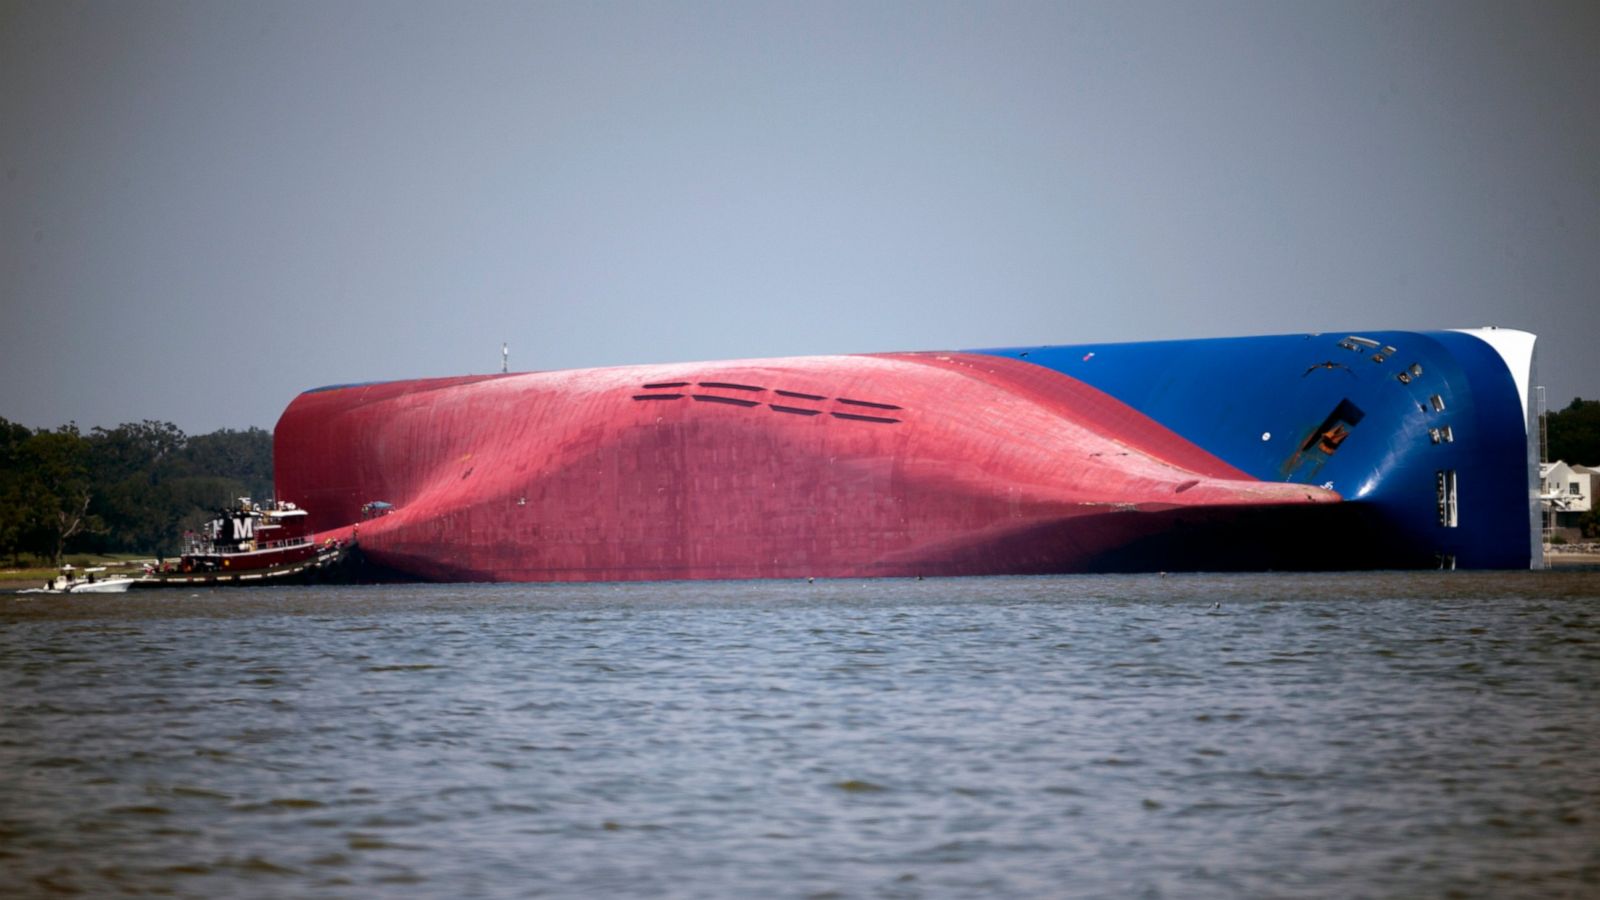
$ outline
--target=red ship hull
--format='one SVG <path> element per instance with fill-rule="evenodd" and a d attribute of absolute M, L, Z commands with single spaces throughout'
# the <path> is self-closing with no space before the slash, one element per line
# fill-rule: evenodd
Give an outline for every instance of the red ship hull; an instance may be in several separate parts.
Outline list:
<path fill-rule="evenodd" d="M 313 511 L 315 529 L 340 538 L 355 530 L 367 560 L 411 576 L 437 580 L 565 581 L 950 575 L 1080 571 L 1103 568 L 1119 553 L 1192 524 L 1249 520 L 1253 513 L 1338 502 L 1338 495 L 1312 486 L 1257 481 L 1103 392 L 1028 363 L 985 355 L 953 353 L 828 357 L 652 366 L 396 382 L 308 391 L 290 404 L 275 430 L 278 496 Z M 362 506 L 377 500 L 394 505 L 390 514 L 361 523 Z"/>

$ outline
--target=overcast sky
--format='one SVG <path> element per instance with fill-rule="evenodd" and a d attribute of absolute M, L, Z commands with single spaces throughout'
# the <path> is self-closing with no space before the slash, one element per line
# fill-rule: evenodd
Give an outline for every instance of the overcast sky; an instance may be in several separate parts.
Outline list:
<path fill-rule="evenodd" d="M 503 340 L 515 371 L 685 360 L 1320 331 L 1508 325 L 1540 333 L 1540 375 L 1555 407 L 1600 388 L 1600 3 L 1171 2 L 1167 3 L 785 3 L 23 2 L 0 3 L 0 416 L 34 427 L 167 419 L 190 433 L 273 424 L 298 391 L 331 383 L 498 371 Z"/>

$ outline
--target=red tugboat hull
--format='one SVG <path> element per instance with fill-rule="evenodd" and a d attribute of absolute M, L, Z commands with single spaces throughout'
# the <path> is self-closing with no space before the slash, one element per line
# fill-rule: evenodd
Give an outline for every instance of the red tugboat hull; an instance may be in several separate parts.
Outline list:
<path fill-rule="evenodd" d="M 343 561 L 349 550 L 348 541 L 325 538 L 319 543 L 311 538 L 307 512 L 287 503 L 257 504 L 243 497 L 235 508 L 222 510 L 220 516 L 208 523 L 200 533 L 186 533 L 183 556 L 156 568 L 147 566 L 146 573 L 132 586 L 147 587 L 296 583 L 328 576 Z"/>
<path fill-rule="evenodd" d="M 367 560 L 411 577 L 457 581 L 569 581 L 954 575 L 1066 572 L 1162 566 L 1174 535 L 1270 532 L 1270 513 L 1338 503 L 1339 495 L 1315 486 L 1261 481 L 1229 465 L 1136 410 L 1085 383 L 1025 362 L 978 353 L 812 357 L 419 380 L 320 389 L 302 394 L 285 411 L 274 432 L 278 496 L 310 511 L 318 539 L 356 535 Z M 362 507 L 377 500 L 393 506 L 387 515 L 362 521 Z"/>

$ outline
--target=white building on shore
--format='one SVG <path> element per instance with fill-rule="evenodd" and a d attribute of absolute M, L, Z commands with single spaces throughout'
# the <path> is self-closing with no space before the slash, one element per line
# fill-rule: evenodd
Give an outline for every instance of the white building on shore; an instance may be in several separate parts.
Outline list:
<path fill-rule="evenodd" d="M 1594 499 L 1600 476 L 1600 466 L 1571 465 L 1563 461 L 1554 461 L 1540 465 L 1540 497 L 1552 535 L 1559 535 L 1569 540 L 1582 540 L 1579 520 L 1594 508 Z"/>

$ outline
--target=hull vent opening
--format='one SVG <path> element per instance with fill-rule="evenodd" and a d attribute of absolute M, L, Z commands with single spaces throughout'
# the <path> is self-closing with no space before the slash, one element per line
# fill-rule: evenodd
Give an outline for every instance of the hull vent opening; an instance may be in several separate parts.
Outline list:
<path fill-rule="evenodd" d="M 1458 526 L 1457 476 L 1455 470 L 1441 470 L 1436 473 L 1436 499 L 1439 524 L 1443 527 L 1454 528 Z"/>
<path fill-rule="evenodd" d="M 1301 452 L 1319 452 L 1324 456 L 1332 456 L 1343 444 L 1350 434 L 1351 430 L 1361 422 L 1365 413 L 1348 399 L 1343 399 L 1316 429 L 1309 435 L 1300 448 Z"/>
<path fill-rule="evenodd" d="M 1287 480 L 1308 483 L 1314 479 L 1325 463 L 1334 456 L 1349 438 L 1353 430 L 1365 417 L 1365 412 L 1347 399 L 1342 399 L 1320 424 L 1311 430 L 1297 448 L 1283 464 L 1282 471 Z"/>
<path fill-rule="evenodd" d="M 765 390 L 765 388 L 757 386 L 734 383 L 711 381 L 713 382 L 699 382 L 699 387 L 716 388 L 745 391 L 750 392 L 760 392 Z"/>
<path fill-rule="evenodd" d="M 884 424 L 895 424 L 900 422 L 901 420 L 894 418 L 839 412 L 832 412 L 831 415 L 835 418 L 856 421 Z"/>
<path fill-rule="evenodd" d="M 885 410 L 899 410 L 903 408 L 896 405 L 885 403 L 844 398 L 840 397 L 838 402 L 842 404 Z"/>
<path fill-rule="evenodd" d="M 691 394 L 693 401 L 723 404 L 744 407 L 754 407 L 760 405 L 757 401 L 715 395 Z"/>

